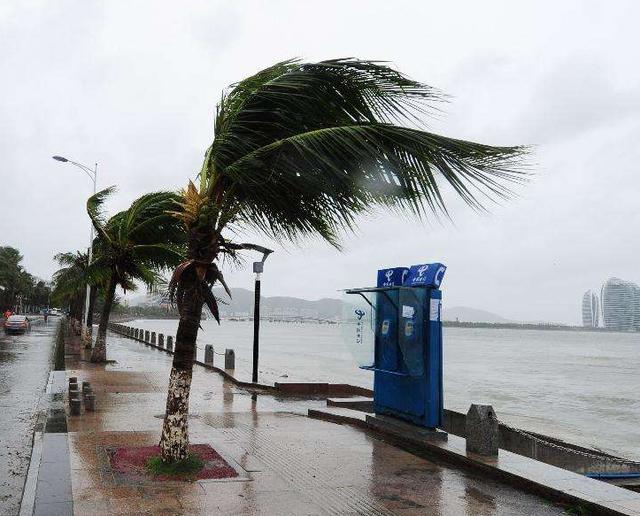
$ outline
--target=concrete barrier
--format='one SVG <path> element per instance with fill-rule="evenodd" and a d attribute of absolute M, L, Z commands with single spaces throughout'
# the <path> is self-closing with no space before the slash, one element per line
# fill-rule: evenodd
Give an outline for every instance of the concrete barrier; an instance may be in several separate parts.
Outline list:
<path fill-rule="evenodd" d="M 82 383 L 82 398 L 85 399 L 86 399 L 87 394 L 91 393 L 92 392 L 92 388 L 90 382 L 84 381 Z"/>
<path fill-rule="evenodd" d="M 144 333 L 144 339 L 145 343 L 149 343 L 150 341 L 150 332 L 149 330 L 145 330 Z"/>
<path fill-rule="evenodd" d="M 157 344 L 156 343 L 156 332 L 151 332 L 151 338 L 150 343 L 153 345 Z"/>
<path fill-rule="evenodd" d="M 162 348 L 164 348 L 164 335 L 160 333 L 158 335 L 158 346 Z"/>
<path fill-rule="evenodd" d="M 79 398 L 72 398 L 70 401 L 70 411 L 71 415 L 80 415 L 81 411 L 81 402 Z"/>
<path fill-rule="evenodd" d="M 499 445 L 502 449 L 574 472 L 583 474 L 595 471 L 600 471 L 612 473 L 622 473 L 635 471 L 638 469 L 632 464 L 627 464 L 619 462 L 620 457 L 613 456 L 603 452 L 573 444 L 554 437 L 530 431 L 524 432 L 499 422 Z M 444 408 L 442 429 L 451 434 L 466 438 L 466 414 Z"/>
<path fill-rule="evenodd" d="M 466 451 L 486 456 L 497 456 L 499 445 L 499 425 L 497 417 L 491 405 L 486 405 L 472 404 L 469 409 L 466 418 Z"/>
<path fill-rule="evenodd" d="M 167 336 L 167 342 L 166 349 L 171 352 L 173 352 L 174 342 L 174 337 L 172 336 Z"/>
<path fill-rule="evenodd" d="M 205 346 L 204 357 L 204 363 L 208 365 L 213 366 L 214 364 L 214 349 L 212 345 L 207 345 Z"/>
<path fill-rule="evenodd" d="M 226 349 L 225 352 L 225 357 L 224 368 L 234 370 L 235 368 L 235 354 L 233 349 Z"/>
<path fill-rule="evenodd" d="M 85 407 L 86 411 L 90 411 L 92 412 L 96 410 L 96 401 L 95 394 L 93 393 L 89 393 L 85 398 Z"/>

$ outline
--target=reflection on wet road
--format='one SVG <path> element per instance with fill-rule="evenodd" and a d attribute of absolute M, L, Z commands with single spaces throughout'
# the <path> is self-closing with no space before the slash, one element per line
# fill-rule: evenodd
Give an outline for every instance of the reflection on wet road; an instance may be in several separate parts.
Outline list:
<path fill-rule="evenodd" d="M 24 335 L 6 335 L 0 331 L 0 514 L 11 515 L 18 513 L 21 495 L 29 464 L 34 425 L 37 417 L 38 402 L 45 389 L 48 375 L 53 363 L 54 335 L 57 320 L 49 319 L 47 326 L 40 320 L 35 321 L 30 332 Z"/>

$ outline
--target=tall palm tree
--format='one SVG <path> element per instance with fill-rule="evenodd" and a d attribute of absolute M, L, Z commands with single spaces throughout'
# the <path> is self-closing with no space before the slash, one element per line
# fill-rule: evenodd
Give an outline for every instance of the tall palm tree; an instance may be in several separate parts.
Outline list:
<path fill-rule="evenodd" d="M 185 459 L 188 451 L 188 403 L 192 373 L 192 358 L 204 302 L 217 317 L 218 309 L 210 287 L 218 281 L 228 290 L 217 264 L 223 255 L 233 256 L 246 245 L 233 243 L 228 236 L 248 228 L 281 241 L 295 241 L 308 236 L 319 236 L 338 248 L 340 235 L 355 228 L 358 216 L 380 207 L 422 218 L 429 214 L 448 215 L 441 189 L 443 182 L 474 209 L 482 209 L 484 200 L 508 197 L 510 183 L 525 181 L 521 166 L 524 147 L 496 147 L 442 136 L 426 130 L 422 120 L 443 97 L 437 90 L 408 78 L 384 64 L 349 58 L 307 64 L 292 60 L 279 63 L 235 84 L 223 96 L 217 107 L 214 138 L 205 155 L 197 186 L 190 182 L 182 194 L 181 208 L 173 214 L 184 223 L 188 236 L 188 259 L 175 269 L 169 289 L 176 298 L 180 316 L 161 441 L 162 459 L 167 462 Z"/>
<path fill-rule="evenodd" d="M 92 362 L 106 362 L 106 338 L 107 328 L 117 285 L 125 290 L 135 290 L 137 280 L 143 283 L 150 289 L 162 279 L 160 275 L 163 270 L 175 266 L 184 259 L 184 232 L 179 222 L 167 212 L 176 207 L 176 194 L 169 192 L 158 192 L 146 194 L 134 201 L 128 209 L 118 213 L 105 222 L 101 212 L 103 202 L 115 188 L 111 187 L 101 191 L 90 197 L 87 203 L 87 210 L 97 233 L 96 240 L 95 257 L 91 265 L 94 276 L 101 276 L 104 287 L 104 301 L 96 341 L 91 358 Z"/>

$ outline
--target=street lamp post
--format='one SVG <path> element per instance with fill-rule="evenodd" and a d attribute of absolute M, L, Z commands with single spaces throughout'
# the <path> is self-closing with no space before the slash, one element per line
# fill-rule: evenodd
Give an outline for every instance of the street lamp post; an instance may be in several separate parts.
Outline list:
<path fill-rule="evenodd" d="M 259 343 L 260 309 L 261 275 L 264 269 L 264 263 L 269 255 L 273 252 L 272 250 L 252 244 L 240 244 L 246 249 L 252 249 L 263 253 L 262 261 L 253 262 L 253 272 L 255 273 L 254 304 L 254 317 L 253 352 L 252 382 L 257 384 L 258 378 Z"/>
<path fill-rule="evenodd" d="M 52 159 L 65 163 L 69 163 L 79 168 L 85 172 L 93 182 L 93 193 L 95 196 L 97 181 L 97 173 L 98 165 L 96 161 L 93 169 L 80 163 L 73 161 L 61 156 L 55 155 Z M 90 301 L 90 291 L 91 287 L 87 281 L 86 289 L 85 302 L 83 318 L 83 328 L 85 344 L 90 343 L 90 330 L 88 327 L 88 316 Z M 87 266 L 89 266 L 92 260 L 92 249 L 94 237 L 94 230 L 93 223 L 90 223 L 90 236 L 88 252 L 88 259 Z"/>

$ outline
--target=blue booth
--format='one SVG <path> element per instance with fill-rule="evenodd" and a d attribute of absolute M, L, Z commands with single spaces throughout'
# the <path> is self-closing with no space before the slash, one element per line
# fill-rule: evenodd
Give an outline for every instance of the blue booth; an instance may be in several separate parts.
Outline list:
<path fill-rule="evenodd" d="M 441 427 L 443 404 L 443 381 L 441 307 L 442 294 L 439 288 L 447 267 L 440 263 L 432 263 L 378 270 L 376 287 L 351 289 L 345 293 L 361 295 L 370 307 L 373 335 L 373 351 L 371 363 L 359 366 L 374 372 L 374 408 L 376 413 L 393 416 L 427 428 Z M 357 318 L 362 318 L 362 310 L 356 310 Z"/>

